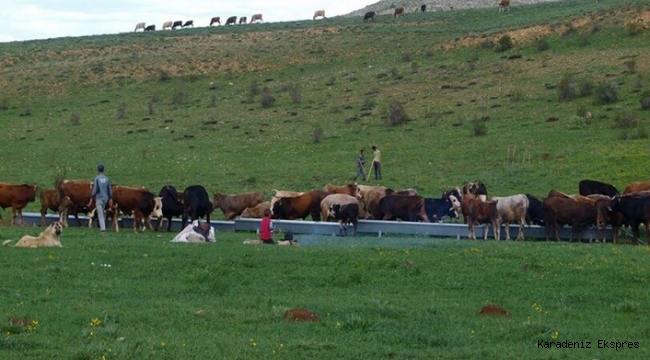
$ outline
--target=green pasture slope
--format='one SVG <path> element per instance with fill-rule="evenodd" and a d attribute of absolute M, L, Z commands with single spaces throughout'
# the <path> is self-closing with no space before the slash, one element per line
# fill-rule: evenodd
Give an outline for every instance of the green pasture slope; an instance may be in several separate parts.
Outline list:
<path fill-rule="evenodd" d="M 0 176 L 3 182 L 35 183 L 40 187 L 52 187 L 57 177 L 92 179 L 96 163 L 103 162 L 114 184 L 147 186 L 154 191 L 169 183 L 181 188 L 191 184 L 203 184 L 211 192 L 234 193 L 257 190 L 270 196 L 272 189 L 305 190 L 348 181 L 354 176 L 357 151 L 377 144 L 384 156 L 382 185 L 398 188 L 413 187 L 429 197 L 453 186 L 478 179 L 487 184 L 490 194 L 501 195 L 528 192 L 542 197 L 552 188 L 576 193 L 579 179 L 591 178 L 609 182 L 620 188 L 632 181 L 647 179 L 648 113 L 639 102 L 648 92 L 648 14 L 645 1 L 569 1 L 515 7 L 509 13 L 498 13 L 495 8 L 410 14 L 400 19 L 380 15 L 375 23 L 363 23 L 360 18 L 334 18 L 321 21 L 289 22 L 68 38 L 0 44 L 0 131 L 3 135 Z M 498 52 L 498 48 L 504 34 L 510 37 L 512 48 Z M 596 95 L 613 93 L 618 101 L 599 102 Z M 574 98 L 559 100 L 568 91 Z M 403 125 L 389 125 L 392 117 Z"/>
<path fill-rule="evenodd" d="M 273 188 L 302 190 L 348 181 L 355 173 L 354 161 L 359 148 L 375 144 L 384 152 L 384 186 L 414 187 L 427 197 L 459 183 L 481 179 L 495 196 L 526 192 L 543 196 L 551 187 L 574 193 L 581 178 L 595 178 L 621 187 L 634 180 L 647 179 L 648 113 L 640 104 L 648 89 L 648 9 L 645 1 L 570 1 L 515 8 L 499 15 L 495 8 L 379 17 L 375 23 L 362 23 L 360 17 L 136 34 L 132 33 L 0 44 L 0 149 L 0 181 L 33 183 L 50 188 L 58 177 L 92 179 L 97 162 L 104 162 L 113 183 L 146 186 L 155 191 L 168 182 L 182 188 L 193 183 L 230 193 L 258 190 L 270 195 Z M 583 359 L 646 359 L 650 357 L 648 247 L 535 242 L 458 241 L 415 237 L 351 238 L 299 237 L 302 247 L 243 246 L 250 233 L 217 233 L 218 243 L 194 247 L 168 243 L 174 234 L 124 231 L 103 236 L 87 229 L 65 228 L 62 249 L 1 248 L 0 358 L 5 359 Z M 318 323 L 288 323 L 281 316 L 289 308 L 307 308 L 319 314 Z M 2 227 L 0 241 L 40 232 L 40 228 Z M 503 307 L 510 317 L 477 316 L 479 309 L 491 303 Z M 591 348 L 543 349 L 539 342 L 574 342 Z M 390 125 L 391 111 L 405 119 L 405 124 Z M 618 101 L 596 101 L 611 93 Z M 611 349 L 628 341 L 633 348 Z"/>
<path fill-rule="evenodd" d="M 0 359 L 273 359 L 647 359 L 650 354 L 650 332 L 648 302 L 648 247 L 532 242 L 457 241 L 426 238 L 350 238 L 346 239 L 300 238 L 302 247 L 247 246 L 240 243 L 248 234 L 217 234 L 217 244 L 187 245 L 169 243 L 172 234 L 108 233 L 105 238 L 85 229 L 65 229 L 62 249 L 37 249 L 1 248 L 3 258 L 0 317 Z M 291 308 L 308 308 L 321 318 L 318 323 L 293 323 L 283 320 L 284 311 Z M 510 314 L 506 317 L 477 315 L 485 305 L 498 305 Z M 3 229 L 3 237 L 15 238 L 33 229 Z M 556 348 L 557 342 L 566 347 L 567 341 L 584 348 Z M 27 325 L 10 325 L 11 319 L 26 319 Z M 556 342 L 553 349 L 543 348 L 551 341 Z"/>

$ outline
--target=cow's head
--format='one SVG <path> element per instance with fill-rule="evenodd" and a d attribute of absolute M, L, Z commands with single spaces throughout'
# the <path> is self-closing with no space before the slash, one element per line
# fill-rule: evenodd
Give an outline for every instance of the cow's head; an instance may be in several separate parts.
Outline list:
<path fill-rule="evenodd" d="M 163 216 L 162 209 L 163 205 L 162 204 L 162 197 L 154 197 L 154 208 L 151 214 L 151 217 L 156 218 L 162 217 Z"/>
<path fill-rule="evenodd" d="M 333 204 L 329 206 L 327 217 L 330 218 L 328 217 L 336 218 L 340 216 L 340 214 L 342 206 L 339 204 Z"/>

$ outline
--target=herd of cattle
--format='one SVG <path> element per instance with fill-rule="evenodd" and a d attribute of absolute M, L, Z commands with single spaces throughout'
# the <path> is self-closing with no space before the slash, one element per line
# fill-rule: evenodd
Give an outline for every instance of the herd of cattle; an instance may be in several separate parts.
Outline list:
<path fill-rule="evenodd" d="M 177 21 L 167 21 L 163 23 L 162 30 L 179 28 L 194 27 L 194 20 L 189 20 L 185 21 L 179 20 Z M 236 17 L 238 16 L 229 16 L 224 25 L 246 24 L 248 20 L 246 16 Z M 134 32 L 141 30 L 145 32 L 157 30 L 154 24 L 148 25 L 144 22 L 141 22 L 136 25 Z M 498 6 L 499 8 L 499 12 L 511 9 L 510 8 L 510 0 L 501 0 Z M 406 13 L 406 9 L 402 6 L 398 6 L 393 11 L 393 17 L 400 17 Z M 364 14 L 363 21 L 374 21 L 377 14 L 375 11 L 369 11 Z M 319 18 L 323 19 L 327 18 L 325 14 L 325 10 L 315 10 L 312 20 Z M 250 23 L 263 22 L 263 17 L 261 13 L 251 15 Z M 215 16 L 210 19 L 209 27 L 215 24 L 221 25 L 221 17 Z M 412 9 L 414 13 L 421 12 L 425 12 L 427 8 L 427 4 L 423 4 Z"/>
<path fill-rule="evenodd" d="M 106 216 L 111 219 L 117 232 L 119 214 L 134 216 L 134 231 L 138 231 L 140 227 L 154 229 L 150 219 L 158 219 L 155 230 L 159 230 L 166 219 L 169 232 L 172 217 L 181 217 L 183 228 L 189 219 L 205 218 L 208 223 L 215 208 L 221 209 L 226 220 L 232 220 L 239 216 L 249 218 L 261 218 L 266 209 L 271 209 L 274 219 L 305 219 L 310 216 L 313 221 L 339 221 L 342 234 L 346 233 L 348 224 L 352 224 L 356 233 L 358 219 L 440 222 L 446 219 L 458 222 L 461 214 L 468 227 L 468 238 L 475 239 L 475 226 L 485 225 L 484 238 L 487 239 L 490 225 L 496 240 L 500 239 L 501 224 L 505 225 L 505 239 L 510 240 L 509 224 L 519 225 L 518 241 L 524 239 L 524 224 L 545 226 L 547 240 L 552 233 L 559 241 L 558 228 L 564 225 L 572 227 L 570 242 L 575 234 L 580 241 L 583 230 L 596 225 L 597 238 L 605 237 L 604 227 L 612 226 L 615 244 L 621 226 L 631 226 L 634 242 L 638 243 L 640 223 L 650 227 L 650 181 L 632 182 L 620 193 L 613 185 L 593 180 L 581 180 L 578 185 L 579 193 L 572 195 L 552 189 L 543 201 L 529 194 L 522 194 L 488 199 L 486 186 L 480 182 L 469 183 L 444 192 L 440 198 L 424 198 L 413 189 L 395 190 L 382 186 L 370 186 L 353 183 L 337 186 L 328 183 L 324 188 L 303 192 L 274 190 L 274 194 L 269 201 L 259 192 L 228 195 L 217 192 L 210 198 L 206 189 L 200 185 L 192 185 L 179 192 L 172 185 L 164 185 L 157 196 L 144 187 L 112 186 L 113 198 L 107 206 Z M 91 200 L 92 182 L 85 180 L 62 180 L 56 189 L 40 189 L 41 219 L 43 226 L 48 209 L 59 213 L 61 222 L 67 227 L 68 215 L 73 215 L 80 227 L 79 213 L 89 214 L 91 227 L 94 216 L 94 205 Z M 0 183 L 0 208 L 12 207 L 11 226 L 15 225 L 17 216 L 23 226 L 22 210 L 37 197 L 36 185 Z"/>

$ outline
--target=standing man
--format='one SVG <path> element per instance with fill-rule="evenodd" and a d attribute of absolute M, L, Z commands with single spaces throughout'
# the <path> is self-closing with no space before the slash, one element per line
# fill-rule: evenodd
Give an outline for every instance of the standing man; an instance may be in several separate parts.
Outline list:
<path fill-rule="evenodd" d="M 381 153 L 379 149 L 375 146 L 373 144 L 372 148 L 373 154 L 373 167 L 375 176 L 375 180 L 380 180 L 382 179 L 381 172 Z"/>
<path fill-rule="evenodd" d="M 112 197 L 112 193 L 110 181 L 104 174 L 104 165 L 100 163 L 97 167 L 98 174 L 95 178 L 93 182 L 91 197 L 91 203 L 94 198 L 101 234 L 103 235 L 105 231 L 105 217 L 104 210 L 106 204 L 111 202 Z"/>
<path fill-rule="evenodd" d="M 360 175 L 362 179 L 366 179 L 365 167 L 364 166 L 365 164 L 364 149 L 361 149 L 359 155 L 357 159 L 357 171 L 356 176 L 355 176 L 353 181 L 357 182 L 356 181 L 357 179 Z"/>

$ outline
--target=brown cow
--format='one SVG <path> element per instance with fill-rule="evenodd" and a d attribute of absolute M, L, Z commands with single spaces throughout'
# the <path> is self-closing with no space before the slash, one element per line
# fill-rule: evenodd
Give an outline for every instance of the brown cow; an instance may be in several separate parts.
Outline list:
<path fill-rule="evenodd" d="M 236 216 L 241 215 L 244 210 L 249 207 L 253 207 L 265 201 L 262 194 L 258 192 L 253 192 L 231 195 L 225 195 L 220 192 L 215 192 L 213 199 L 213 204 L 214 208 L 220 208 L 224 214 L 226 220 L 234 220 Z"/>
<path fill-rule="evenodd" d="M 394 9 L 394 17 L 401 17 L 404 13 L 405 10 L 403 6 L 401 6 Z"/>
<path fill-rule="evenodd" d="M 147 189 L 143 187 L 130 187 L 114 185 L 110 188 L 112 188 L 113 201 L 114 205 L 115 219 L 119 219 L 119 213 L 128 214 L 133 214 L 134 218 L 134 231 L 137 232 L 141 222 L 143 225 L 143 231 L 147 228 L 155 230 L 151 222 L 151 217 L 162 217 L 162 201 L 160 197 L 157 197 Z M 119 231 L 118 221 L 114 221 L 116 231 Z"/>
<path fill-rule="evenodd" d="M 589 226 L 595 224 L 597 215 L 595 207 L 587 203 L 561 196 L 548 197 L 543 202 L 543 209 L 545 217 L 545 224 L 546 240 L 548 241 L 550 231 L 555 231 L 556 240 L 559 241 L 559 237 L 558 228 L 565 224 L 571 225 L 572 229 L 570 237 L 570 243 L 575 232 L 580 242 L 583 230 Z"/>
<path fill-rule="evenodd" d="M 499 12 L 506 11 L 506 10 L 509 11 L 510 9 L 510 0 L 501 0 L 499 4 Z"/>
<path fill-rule="evenodd" d="M 59 198 L 69 197 L 70 201 L 69 206 L 63 209 L 60 213 L 62 223 L 64 227 L 68 227 L 68 215 L 71 211 L 77 222 L 78 226 L 82 226 L 78 216 L 79 212 L 87 214 L 93 209 L 88 207 L 88 204 L 91 203 L 92 182 L 87 180 L 63 180 L 58 184 Z"/>
<path fill-rule="evenodd" d="M 637 192 L 650 190 L 650 181 L 640 181 L 636 182 L 633 182 L 626 186 L 623 192 L 624 195 Z"/>
<path fill-rule="evenodd" d="M 487 240 L 490 225 L 492 225 L 494 234 L 494 239 L 497 240 L 500 238 L 500 227 L 501 219 L 497 207 L 497 201 L 483 201 L 472 194 L 467 194 L 463 196 L 461 204 L 461 209 L 464 219 L 468 226 L 468 238 L 474 240 L 476 239 L 475 226 L 481 224 L 485 224 L 484 231 L 484 240 Z"/>
<path fill-rule="evenodd" d="M 304 220 L 307 216 L 311 215 L 313 221 L 321 221 L 320 210 L 320 203 L 329 193 L 323 190 L 313 190 L 294 197 L 287 197 L 279 198 L 273 205 L 273 219 L 285 219 L 292 220 L 300 218 Z"/>
<path fill-rule="evenodd" d="M 361 201 L 363 202 L 363 205 L 368 215 L 373 215 L 381 199 L 388 194 L 394 193 L 394 191 L 384 186 L 378 186 L 358 185 L 359 192 Z"/>
<path fill-rule="evenodd" d="M 271 203 L 269 202 L 263 202 L 259 204 L 258 204 L 253 207 L 248 207 L 242 212 L 240 216 L 243 218 L 263 218 L 265 209 L 271 209 Z"/>
<path fill-rule="evenodd" d="M 258 13 L 251 16 L 250 24 L 251 22 L 251 24 L 257 21 L 259 22 L 263 22 L 262 14 L 260 14 Z"/>
<path fill-rule="evenodd" d="M 360 198 L 360 192 L 357 183 L 353 182 L 346 185 L 340 186 L 336 186 L 329 183 L 324 187 L 324 190 L 332 194 L 346 194 L 355 197 Z"/>
<path fill-rule="evenodd" d="M 63 199 L 63 201 L 60 201 L 58 189 L 44 189 L 40 191 L 41 212 L 41 226 L 45 226 L 45 218 L 48 209 L 56 212 L 60 214 L 67 208 L 70 206 L 70 198 L 66 196 Z"/>
<path fill-rule="evenodd" d="M 0 183 L 0 206 L 3 210 L 11 205 L 12 211 L 11 226 L 14 226 L 16 214 L 19 216 L 19 223 L 22 227 L 24 224 L 22 210 L 26 207 L 29 202 L 35 202 L 37 188 L 36 185 Z"/>
<path fill-rule="evenodd" d="M 611 206 L 612 198 L 605 196 L 603 198 L 596 200 L 595 204 L 596 212 L 596 226 L 597 230 L 596 235 L 596 241 L 599 241 L 601 234 L 602 236 L 603 242 L 606 242 L 606 236 L 605 229 L 607 225 L 611 225 L 613 232 L 613 243 L 616 244 L 619 236 L 620 228 L 625 224 L 625 220 L 623 214 L 619 212 L 615 212 L 611 210 Z"/>
<path fill-rule="evenodd" d="M 325 14 L 325 10 L 316 10 L 313 16 L 313 20 L 314 20 L 318 17 L 320 17 L 324 19 L 326 18 Z"/>
<path fill-rule="evenodd" d="M 209 27 L 210 26 L 211 26 L 216 23 L 220 25 L 221 25 L 220 21 L 220 17 L 216 16 L 218 17 L 212 17 L 210 23 Z"/>
<path fill-rule="evenodd" d="M 279 199 L 285 197 L 295 197 L 303 194 L 304 192 L 291 191 L 279 190 L 273 189 L 274 194 L 271 198 L 270 203 L 270 208 L 272 211 L 274 203 Z"/>
<path fill-rule="evenodd" d="M 425 206 L 424 198 L 418 195 L 406 195 L 388 194 L 381 199 L 373 214 L 374 219 L 379 220 L 387 220 L 420 221 L 429 222 Z"/>

